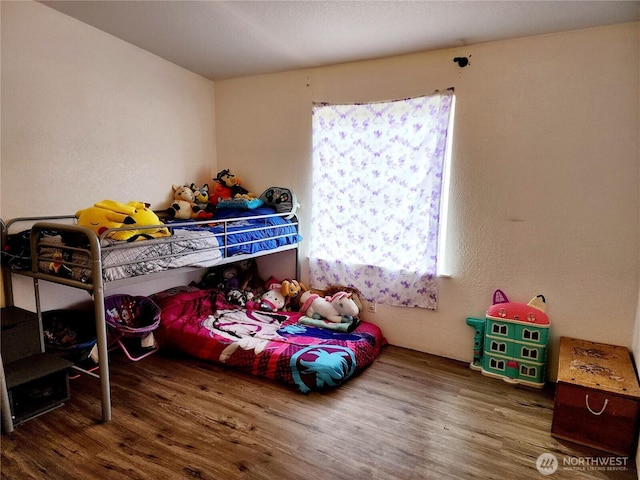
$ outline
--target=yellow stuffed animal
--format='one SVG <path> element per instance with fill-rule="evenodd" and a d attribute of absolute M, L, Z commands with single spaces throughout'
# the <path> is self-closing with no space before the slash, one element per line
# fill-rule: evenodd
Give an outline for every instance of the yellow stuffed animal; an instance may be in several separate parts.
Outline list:
<path fill-rule="evenodd" d="M 145 226 L 158 226 L 156 228 L 124 230 L 110 232 L 105 236 L 117 240 L 134 241 L 149 238 L 157 238 L 171 235 L 170 231 L 162 223 L 156 214 L 149 208 L 149 204 L 132 201 L 126 204 L 110 200 L 103 200 L 88 208 L 78 211 L 75 216 L 78 220 L 77 224 L 90 228 L 99 235 L 110 229 L 136 225 Z"/>
<path fill-rule="evenodd" d="M 286 300 L 286 306 L 288 310 L 293 310 L 298 311 L 300 304 L 300 296 L 308 290 L 303 284 L 294 279 L 284 279 L 281 284 L 281 291 L 284 296 Z"/>
<path fill-rule="evenodd" d="M 126 205 L 135 207 L 134 212 L 130 215 L 135 221 L 134 225 L 147 226 L 155 226 L 158 228 L 146 228 L 135 231 L 136 230 L 129 230 L 119 233 L 129 233 L 133 232 L 134 235 L 128 238 L 127 241 L 140 240 L 147 238 L 157 238 L 169 236 L 172 234 L 167 227 L 162 226 L 162 222 L 154 211 L 150 208 L 150 204 L 141 202 L 131 201 Z M 137 235 L 137 238 L 132 237 Z"/>
<path fill-rule="evenodd" d="M 119 228 L 125 225 L 131 225 L 135 222 L 132 217 L 126 214 L 116 212 L 99 207 L 93 206 L 79 211 L 74 215 L 76 216 L 78 225 L 84 226 L 89 228 L 99 235 L 103 234 L 107 229 Z"/>
<path fill-rule="evenodd" d="M 303 292 L 307 291 L 307 288 L 296 280 L 291 280 L 285 279 L 287 280 L 282 281 L 281 290 L 284 296 L 290 298 L 295 298 L 299 296 Z"/>

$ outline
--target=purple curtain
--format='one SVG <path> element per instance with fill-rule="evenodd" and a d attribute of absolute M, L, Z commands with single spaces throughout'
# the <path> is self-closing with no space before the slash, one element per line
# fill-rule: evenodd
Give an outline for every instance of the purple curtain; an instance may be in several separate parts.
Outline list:
<path fill-rule="evenodd" d="M 313 287 L 324 288 L 333 283 L 357 287 L 368 300 L 393 305 L 435 309 L 437 298 L 436 265 L 441 186 L 453 92 L 447 91 L 427 96 L 396 101 L 366 104 L 313 104 L 313 169 L 312 220 L 310 240 L 310 280 Z"/>

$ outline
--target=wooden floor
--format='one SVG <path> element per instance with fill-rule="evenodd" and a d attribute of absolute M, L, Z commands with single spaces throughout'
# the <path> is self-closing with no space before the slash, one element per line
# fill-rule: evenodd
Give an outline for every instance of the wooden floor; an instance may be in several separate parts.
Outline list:
<path fill-rule="evenodd" d="M 303 395 L 284 386 L 186 358 L 156 354 L 137 363 L 128 362 L 121 354 L 113 353 L 111 370 L 113 421 L 100 424 L 99 381 L 85 376 L 71 383 L 71 400 L 63 407 L 19 425 L 13 433 L 1 436 L 1 478 L 22 479 L 258 479 L 401 480 L 424 479 L 545 479 L 536 468 L 536 460 L 543 453 L 554 453 L 560 466 L 548 479 L 604 478 L 638 480 L 633 457 L 622 470 L 610 471 L 574 466 L 587 457 L 609 457 L 609 454 L 554 439 L 550 434 L 554 391 L 515 387 L 470 370 L 465 364 L 395 347 L 386 347 L 379 359 L 367 371 L 340 388 L 327 393 Z"/>

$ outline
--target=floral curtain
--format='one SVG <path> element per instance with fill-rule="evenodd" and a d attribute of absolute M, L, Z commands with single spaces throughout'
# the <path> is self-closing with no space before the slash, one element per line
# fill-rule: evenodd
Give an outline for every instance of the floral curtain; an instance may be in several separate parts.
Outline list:
<path fill-rule="evenodd" d="M 401 306 L 412 306 L 435 309 L 437 297 L 436 267 L 441 185 L 453 91 L 448 91 L 427 96 L 396 101 L 366 104 L 313 104 L 313 169 L 312 220 L 310 240 L 310 279 L 312 287 L 323 288 L 335 284 L 357 287 L 369 301 Z"/>

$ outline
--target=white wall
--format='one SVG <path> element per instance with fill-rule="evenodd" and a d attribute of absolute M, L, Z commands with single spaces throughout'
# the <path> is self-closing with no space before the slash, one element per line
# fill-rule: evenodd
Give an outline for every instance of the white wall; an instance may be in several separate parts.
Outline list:
<path fill-rule="evenodd" d="M 213 82 L 36 2 L 1 2 L 1 115 L 1 194 L 0 213 L 3 218 L 50 214 L 71 214 L 105 198 L 123 201 L 136 200 L 150 202 L 154 208 L 165 208 L 169 203 L 174 183 L 211 182 L 212 172 L 216 172 L 214 105 L 214 87 Z"/>
<path fill-rule="evenodd" d="M 502 288 L 513 301 L 527 301 L 539 293 L 546 295 L 552 326 L 550 373 L 555 378 L 559 336 L 571 336 L 630 346 L 638 301 L 639 245 L 639 152 L 638 23 L 490 43 L 379 60 L 216 82 L 216 104 L 218 165 L 231 168 L 256 192 L 269 185 L 289 185 L 299 193 L 303 225 L 309 223 L 311 136 L 310 112 L 312 101 L 370 101 L 414 96 L 453 86 L 457 96 L 449 244 L 451 279 L 442 279 L 438 311 L 378 307 L 378 314 L 364 316 L 381 325 L 391 343 L 456 359 L 471 359 L 473 330 L 464 323 L 467 316 L 483 316 L 496 288 Z M 461 69 L 451 60 L 456 56 L 470 56 L 470 66 Z"/>
<path fill-rule="evenodd" d="M 137 200 L 151 203 L 153 208 L 167 208 L 174 184 L 211 182 L 212 174 L 217 172 L 215 154 L 214 83 L 36 2 L 1 2 L 1 173 L 0 216 L 5 219 L 21 216 L 72 214 L 105 198 L 121 201 Z M 87 293 L 43 282 L 43 309 L 61 308 L 88 299 Z M 35 305 L 31 279 L 14 276 L 15 304 L 33 310 Z M 189 280 L 171 276 L 139 293 L 146 294 Z"/>

